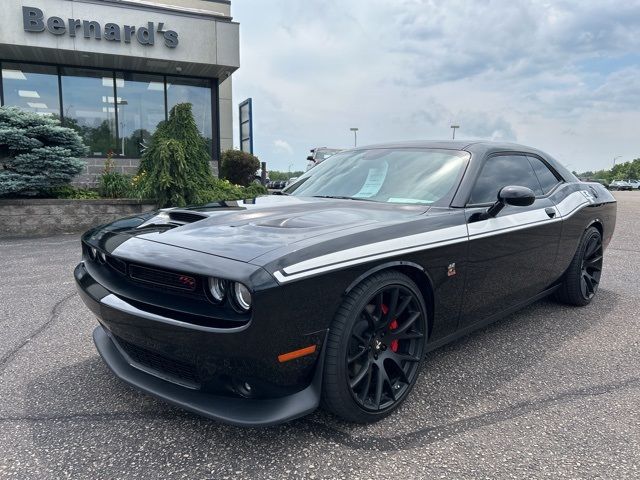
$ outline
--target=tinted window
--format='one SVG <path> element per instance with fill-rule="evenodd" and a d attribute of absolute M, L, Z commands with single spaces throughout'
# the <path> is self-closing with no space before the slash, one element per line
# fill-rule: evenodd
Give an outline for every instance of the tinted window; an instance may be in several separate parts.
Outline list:
<path fill-rule="evenodd" d="M 191 103 L 193 115 L 197 126 L 210 148 L 212 147 L 212 97 L 211 82 L 207 80 L 190 78 L 167 77 L 167 98 L 169 111 L 178 103 Z"/>
<path fill-rule="evenodd" d="M 20 107 L 23 110 L 34 112 L 42 115 L 59 116 L 60 112 L 57 71 L 56 67 L 24 64 L 18 64 L 3 62 L 2 67 L 2 77 L 5 105 Z"/>
<path fill-rule="evenodd" d="M 118 150 L 122 155 L 130 157 L 141 157 L 143 145 L 148 145 L 152 135 L 160 122 L 165 120 L 164 77 L 147 75 L 117 72 L 116 77 L 118 103 L 119 141 Z"/>
<path fill-rule="evenodd" d="M 120 107 L 121 97 L 115 97 L 113 73 L 109 72 L 86 69 L 64 68 L 62 72 L 62 85 L 64 124 L 78 131 L 93 155 L 105 155 L 110 151 L 116 151 L 117 144 L 116 137 L 116 102 Z"/>
<path fill-rule="evenodd" d="M 498 193 L 504 186 L 512 185 L 528 187 L 537 195 L 542 195 L 542 190 L 531 165 L 525 156 L 517 155 L 504 155 L 498 156 L 490 157 L 485 164 L 477 181 L 472 192 L 470 203 L 475 204 L 488 203 L 492 203 L 496 201 Z"/>
<path fill-rule="evenodd" d="M 542 188 L 543 193 L 546 194 L 554 188 L 560 182 L 555 175 L 549 168 L 545 163 L 538 158 L 534 157 L 528 157 L 531 164 Z"/>

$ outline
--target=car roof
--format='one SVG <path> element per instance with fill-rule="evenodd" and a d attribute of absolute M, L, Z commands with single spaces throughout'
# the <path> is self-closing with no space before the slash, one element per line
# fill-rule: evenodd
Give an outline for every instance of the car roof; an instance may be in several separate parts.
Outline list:
<path fill-rule="evenodd" d="M 472 160 L 480 159 L 489 154 L 501 152 L 521 152 L 539 156 L 547 161 L 568 181 L 579 181 L 574 175 L 559 162 L 550 155 L 538 149 L 520 144 L 507 142 L 463 140 L 425 140 L 423 141 L 413 141 L 385 143 L 358 147 L 351 150 L 359 150 L 383 148 L 414 148 L 437 149 L 446 149 L 462 151 L 466 151 L 472 154 Z"/>
<path fill-rule="evenodd" d="M 375 148 L 423 148 L 444 149 L 461 150 L 468 151 L 472 153 L 478 153 L 492 151 L 518 151 L 526 153 L 544 154 L 540 150 L 520 144 L 508 142 L 458 140 L 423 140 L 419 141 L 413 141 L 393 142 L 370 145 L 358 147 L 352 150 Z"/>

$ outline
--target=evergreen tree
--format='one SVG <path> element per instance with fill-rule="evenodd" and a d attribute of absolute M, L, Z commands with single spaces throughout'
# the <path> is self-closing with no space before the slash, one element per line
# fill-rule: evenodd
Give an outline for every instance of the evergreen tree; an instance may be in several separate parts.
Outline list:
<path fill-rule="evenodd" d="M 157 199 L 160 206 L 182 206 L 199 202 L 201 192 L 209 186 L 213 180 L 209 165 L 211 156 L 204 139 L 198 130 L 192 112 L 192 104 L 184 103 L 172 107 L 168 121 L 160 123 L 152 137 L 150 145 L 145 152 L 140 164 L 138 176 L 143 179 L 143 188 L 146 194 Z"/>
<path fill-rule="evenodd" d="M 59 120 L 42 116 L 13 107 L 0 107 L 0 196 L 17 195 L 34 195 L 67 184 L 82 171 L 85 163 L 78 158 L 87 155 L 87 149 L 81 138 L 74 130 L 61 126 Z"/>

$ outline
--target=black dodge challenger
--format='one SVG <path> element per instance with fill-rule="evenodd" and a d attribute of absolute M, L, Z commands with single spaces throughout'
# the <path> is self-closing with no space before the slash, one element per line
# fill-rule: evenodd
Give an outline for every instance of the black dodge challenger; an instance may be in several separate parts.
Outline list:
<path fill-rule="evenodd" d="M 415 382 L 425 353 L 549 294 L 568 305 L 587 306 L 598 290 L 605 249 L 612 237 L 616 219 L 616 201 L 601 184 L 581 182 L 548 154 L 524 146 L 483 142 L 423 142 L 372 146 L 338 153 L 304 175 L 278 195 L 179 209 L 165 209 L 120 220 L 88 231 L 82 238 L 83 259 L 74 272 L 83 301 L 99 319 L 93 338 L 100 354 L 116 376 L 135 387 L 198 414 L 236 425 L 270 425 L 304 416 L 322 405 L 347 421 L 371 422 L 388 415 L 405 400 Z"/>

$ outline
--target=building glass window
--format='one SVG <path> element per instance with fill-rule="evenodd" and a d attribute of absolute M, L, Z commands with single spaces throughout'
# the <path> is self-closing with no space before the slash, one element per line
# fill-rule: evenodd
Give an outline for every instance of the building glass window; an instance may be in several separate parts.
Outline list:
<path fill-rule="evenodd" d="M 178 77 L 167 77 L 167 99 L 169 112 L 176 104 L 183 103 L 191 103 L 194 119 L 199 130 L 206 140 L 210 152 L 213 144 L 212 133 L 213 135 L 212 120 L 212 96 L 211 84 L 210 80 Z"/>
<path fill-rule="evenodd" d="M 118 72 L 116 75 L 118 106 L 119 153 L 123 156 L 137 158 L 141 157 L 145 147 L 149 142 L 159 123 L 165 120 L 164 77 L 151 75 Z"/>
<path fill-rule="evenodd" d="M 60 112 L 57 67 L 2 62 L 2 78 L 4 98 L 4 105 L 15 106 L 27 111 L 34 112 L 42 115 L 59 116 Z"/>
<path fill-rule="evenodd" d="M 210 79 L 203 79 L 128 72 L 118 72 L 89 68 L 63 67 L 13 62 L 0 62 L 2 74 L 0 85 L 4 105 L 13 106 L 44 115 L 62 116 L 63 124 L 78 131 L 89 148 L 89 156 L 105 157 L 111 150 L 114 154 L 132 158 L 141 157 L 159 123 L 166 119 L 169 110 L 179 103 L 191 103 L 193 115 L 198 129 L 205 139 L 209 149 L 213 154 L 214 136 L 213 128 L 214 123 L 212 107 L 214 99 Z"/>
<path fill-rule="evenodd" d="M 64 124 L 75 129 L 80 133 L 89 149 L 91 155 L 104 156 L 110 151 L 117 152 L 116 127 L 116 103 L 121 97 L 115 98 L 113 73 L 106 71 L 102 71 L 89 69 L 63 68 L 61 74 Z M 123 83 L 120 78 L 117 83 Z"/>

